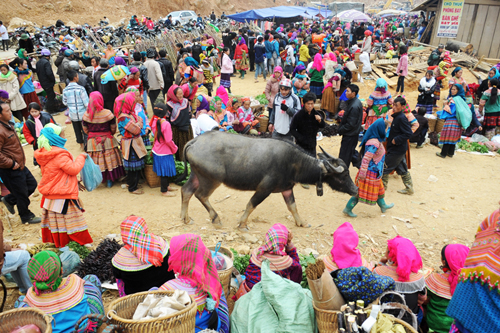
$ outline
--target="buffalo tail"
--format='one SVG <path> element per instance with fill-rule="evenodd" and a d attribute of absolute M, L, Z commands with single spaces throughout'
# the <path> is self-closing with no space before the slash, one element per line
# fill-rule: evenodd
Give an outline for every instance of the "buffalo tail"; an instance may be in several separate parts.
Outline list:
<path fill-rule="evenodd" d="M 177 184 L 181 182 L 186 179 L 188 171 L 187 164 L 187 152 L 193 140 L 192 140 L 186 144 L 184 148 L 183 157 L 184 169 L 184 173 L 177 178 L 175 179 L 174 183 Z"/>

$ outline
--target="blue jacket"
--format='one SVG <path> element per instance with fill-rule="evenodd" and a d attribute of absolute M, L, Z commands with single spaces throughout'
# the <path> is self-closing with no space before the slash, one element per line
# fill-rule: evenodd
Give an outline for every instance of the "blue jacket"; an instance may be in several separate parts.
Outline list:
<path fill-rule="evenodd" d="M 274 48 L 274 52 L 279 56 L 280 52 L 279 49 L 280 45 L 277 41 L 273 41 L 272 43 Z"/>
<path fill-rule="evenodd" d="M 265 59 L 267 56 L 266 49 L 264 45 L 259 43 L 256 43 L 254 47 L 255 57 L 255 63 L 263 63 Z"/>
<path fill-rule="evenodd" d="M 268 41 L 266 41 L 264 42 L 266 53 L 266 58 L 270 59 L 272 58 L 272 54 L 274 50 L 274 47 L 272 43 Z"/>

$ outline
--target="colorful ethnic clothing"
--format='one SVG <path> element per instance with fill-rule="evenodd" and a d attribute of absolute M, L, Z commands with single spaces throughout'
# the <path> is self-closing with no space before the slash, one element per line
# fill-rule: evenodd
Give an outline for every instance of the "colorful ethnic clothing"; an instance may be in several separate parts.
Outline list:
<path fill-rule="evenodd" d="M 383 79 L 379 78 L 376 83 L 376 87 L 374 92 L 372 92 L 366 102 L 369 109 L 368 114 L 366 118 L 365 125 L 365 129 L 368 129 L 372 123 L 373 123 L 390 109 L 390 107 L 393 103 L 393 99 L 391 94 L 388 90 L 387 82 Z"/>

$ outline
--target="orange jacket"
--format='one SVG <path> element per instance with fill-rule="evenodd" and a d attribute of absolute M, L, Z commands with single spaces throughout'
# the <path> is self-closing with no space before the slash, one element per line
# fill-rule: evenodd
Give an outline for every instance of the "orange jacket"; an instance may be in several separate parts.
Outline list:
<path fill-rule="evenodd" d="M 80 154 L 74 161 L 72 155 L 68 150 L 53 146 L 49 152 L 43 148 L 39 149 L 34 152 L 35 157 L 41 168 L 42 178 L 38 185 L 39 192 L 47 199 L 78 199 L 78 184 L 77 175 L 83 168 L 85 161 L 85 154 Z"/>

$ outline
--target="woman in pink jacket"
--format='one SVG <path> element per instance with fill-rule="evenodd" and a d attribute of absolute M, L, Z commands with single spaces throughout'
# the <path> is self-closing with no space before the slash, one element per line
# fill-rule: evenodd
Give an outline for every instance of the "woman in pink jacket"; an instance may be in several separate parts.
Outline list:
<path fill-rule="evenodd" d="M 230 51 L 228 47 L 224 47 L 221 60 L 221 74 L 220 85 L 226 88 L 229 93 L 231 93 L 230 86 L 231 88 L 231 75 L 233 72 L 233 66 L 231 58 L 229 57 L 229 53 Z"/>
<path fill-rule="evenodd" d="M 403 45 L 404 46 L 400 46 L 400 50 L 399 51 L 400 57 L 399 62 L 397 68 L 398 79 L 397 86 L 396 94 L 398 94 L 400 91 L 402 95 L 404 92 L 404 80 L 405 78 L 408 74 L 408 62 L 407 47 Z"/>
<path fill-rule="evenodd" d="M 159 103 L 154 106 L 154 114 L 157 118 L 156 123 L 152 127 L 152 131 L 154 135 L 154 141 L 152 150 L 153 156 L 153 170 L 157 175 L 161 177 L 161 191 L 163 196 L 170 197 L 176 196 L 172 191 L 177 191 L 177 188 L 169 187 L 169 178 L 176 175 L 176 169 L 173 154 L 176 154 L 178 148 L 172 140 L 172 131 L 171 126 L 168 120 L 170 116 L 167 112 L 167 108 L 165 104 Z"/>

